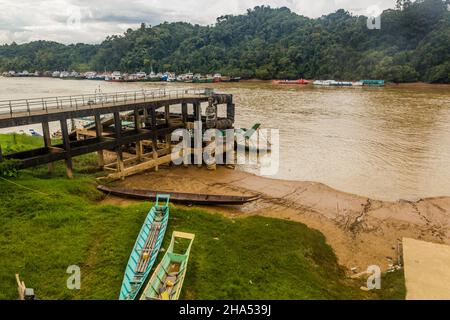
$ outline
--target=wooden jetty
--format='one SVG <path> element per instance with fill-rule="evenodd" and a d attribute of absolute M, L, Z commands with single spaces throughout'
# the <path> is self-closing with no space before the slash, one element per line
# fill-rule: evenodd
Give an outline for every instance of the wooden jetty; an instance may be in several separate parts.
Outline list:
<path fill-rule="evenodd" d="M 0 129 L 30 125 L 42 126 L 44 147 L 28 151 L 2 155 L 0 145 L 0 161 L 10 159 L 20 160 L 19 169 L 27 168 L 49 163 L 49 171 L 52 171 L 52 162 L 65 160 L 68 177 L 72 177 L 72 158 L 84 154 L 98 152 L 99 166 L 111 171 L 110 177 L 114 179 L 123 178 L 138 171 L 153 168 L 157 170 L 159 165 L 171 162 L 171 134 L 175 129 L 190 127 L 194 121 L 206 121 L 206 117 L 201 114 L 201 103 L 211 103 L 211 98 L 217 106 L 225 105 L 227 123 L 234 123 L 234 107 L 232 94 L 216 94 L 207 90 L 181 89 L 177 90 L 146 90 L 101 94 L 96 94 L 62 97 L 48 97 L 42 98 L 0 101 Z M 68 124 L 72 119 L 92 117 L 94 124 L 83 131 L 75 134 L 69 132 Z M 48 123 L 58 121 L 61 128 L 62 142 L 53 146 Z M 113 165 L 105 166 L 103 150 L 110 150 L 116 152 L 117 160 Z M 123 151 L 131 147 L 135 150 L 135 158 L 124 161 Z M 123 128 L 122 121 L 124 117 L 131 117 L 134 122 L 133 128 Z M 175 106 L 179 112 L 174 111 Z"/>

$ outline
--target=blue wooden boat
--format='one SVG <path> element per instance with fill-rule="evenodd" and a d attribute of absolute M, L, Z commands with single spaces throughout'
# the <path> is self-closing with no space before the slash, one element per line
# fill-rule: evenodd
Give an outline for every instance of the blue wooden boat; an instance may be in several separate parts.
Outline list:
<path fill-rule="evenodd" d="M 385 85 L 385 81 L 383 80 L 361 80 L 361 82 L 362 82 L 364 86 L 383 86 Z"/>
<path fill-rule="evenodd" d="M 137 238 L 136 242 L 132 251 L 126 268 L 120 293 L 119 300 L 134 300 L 147 278 L 155 262 L 163 240 L 168 221 L 169 213 L 169 205 L 170 195 L 162 194 L 158 194 L 156 198 L 156 202 L 149 212 Z M 166 201 L 161 206 L 159 202 L 162 198 Z"/>
<path fill-rule="evenodd" d="M 188 261 L 192 245 L 195 238 L 195 234 L 174 231 L 172 237 L 171 242 L 161 262 L 156 268 L 145 289 L 140 299 L 143 300 L 178 300 L 181 292 L 186 274 Z M 185 249 L 179 252 L 183 239 L 185 242 Z"/>

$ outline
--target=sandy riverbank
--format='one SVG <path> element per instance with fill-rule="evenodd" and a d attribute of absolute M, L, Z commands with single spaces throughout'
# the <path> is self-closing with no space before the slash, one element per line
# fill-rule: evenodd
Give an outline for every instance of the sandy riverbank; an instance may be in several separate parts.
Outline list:
<path fill-rule="evenodd" d="M 399 239 L 406 237 L 439 243 L 450 244 L 450 197 L 424 199 L 415 203 L 403 201 L 395 202 L 379 201 L 338 191 L 319 183 L 294 181 L 272 180 L 236 170 L 219 167 L 217 171 L 209 171 L 204 168 L 188 167 L 161 168 L 159 172 L 148 172 L 128 178 L 118 184 L 128 188 L 145 188 L 164 191 L 197 192 L 217 194 L 253 194 L 258 193 L 262 195 L 260 200 L 238 207 L 211 207 L 207 209 L 235 217 L 253 215 L 259 215 L 301 222 L 322 232 L 335 251 L 340 263 L 350 269 L 357 266 L 359 270 L 365 270 L 369 265 L 378 264 L 384 269 L 397 260 L 397 244 Z M 107 202 L 123 204 L 128 202 L 108 196 Z"/>

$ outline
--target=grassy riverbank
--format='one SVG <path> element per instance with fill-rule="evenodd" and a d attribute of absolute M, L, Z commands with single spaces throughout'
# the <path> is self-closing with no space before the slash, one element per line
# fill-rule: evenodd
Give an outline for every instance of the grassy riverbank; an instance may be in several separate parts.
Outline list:
<path fill-rule="evenodd" d="M 14 273 L 19 273 L 29 287 L 33 287 L 40 299 L 116 299 L 120 289 L 124 268 L 138 232 L 151 204 L 145 203 L 123 207 L 101 204 L 102 194 L 95 189 L 96 184 L 92 172 L 95 161 L 94 157 L 86 156 L 75 160 L 75 180 L 65 179 L 63 164 L 57 164 L 55 173 L 50 177 L 43 168 L 22 171 L 19 177 L 0 181 L 0 224 L 2 228 L 0 235 L 0 299 L 15 299 L 17 295 Z M 368 293 L 358 289 L 364 282 L 348 280 L 322 234 L 299 223 L 255 216 L 246 218 L 232 219 L 193 208 L 188 210 L 172 205 L 168 229 L 163 247 L 167 247 L 172 230 L 196 233 L 182 298 L 188 299 L 404 299 L 403 276 L 401 272 L 390 274 L 383 279 L 382 290 Z M 81 290 L 67 290 L 66 285 L 67 276 L 66 270 L 69 265 L 78 265 L 81 269 Z M 0 135 L 3 148 L 8 137 Z"/>

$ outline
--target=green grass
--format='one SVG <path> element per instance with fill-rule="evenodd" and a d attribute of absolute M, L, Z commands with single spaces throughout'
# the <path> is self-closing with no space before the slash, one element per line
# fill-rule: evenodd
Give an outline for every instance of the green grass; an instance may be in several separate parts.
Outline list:
<path fill-rule="evenodd" d="M 45 167 L 22 171 L 19 177 L 8 182 L 0 179 L 0 224 L 2 228 L 0 235 L 0 299 L 17 299 L 17 292 L 14 274 L 19 273 L 28 286 L 33 288 L 40 299 L 117 299 L 126 263 L 138 233 L 151 204 L 145 203 L 122 207 L 98 204 L 103 195 L 96 190 L 93 175 L 87 174 L 95 164 L 95 157 L 85 156 L 77 159 L 75 175 L 73 180 L 66 179 L 63 164 L 57 164 L 54 175 L 49 178 Z M 185 209 L 172 205 L 169 223 L 163 247 L 167 248 L 173 230 L 196 233 L 196 237 L 192 249 L 182 297 L 188 299 L 404 299 L 403 275 L 399 272 L 386 275 L 383 280 L 383 290 L 367 293 L 360 290 L 361 282 L 346 279 L 334 253 L 322 234 L 299 223 L 255 216 L 235 220 L 194 208 Z M 66 286 L 66 268 L 71 265 L 81 266 L 81 290 L 69 290 Z"/>
<path fill-rule="evenodd" d="M 0 134 L 0 144 L 2 148 L 3 154 L 7 154 L 24 151 L 37 148 L 40 148 L 44 146 L 44 141 L 41 139 L 23 134 L 18 134 Z"/>

